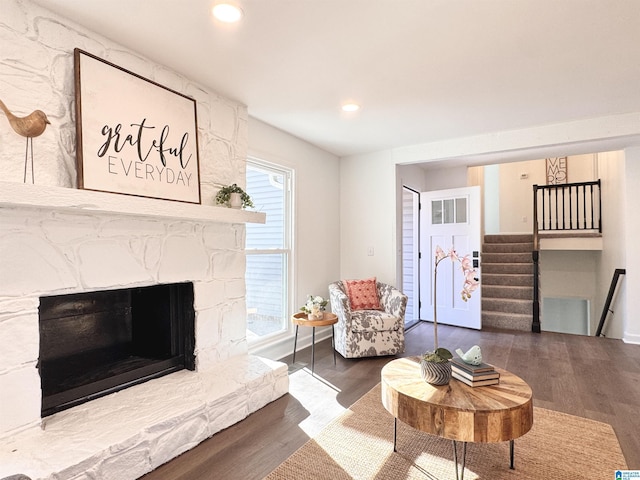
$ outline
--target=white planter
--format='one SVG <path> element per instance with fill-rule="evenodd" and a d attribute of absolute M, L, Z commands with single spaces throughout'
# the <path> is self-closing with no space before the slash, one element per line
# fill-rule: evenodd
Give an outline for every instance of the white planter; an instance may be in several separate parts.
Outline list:
<path fill-rule="evenodd" d="M 231 208 L 237 209 L 241 209 L 242 207 L 242 201 L 241 194 L 236 192 L 232 192 L 234 193 L 230 193 L 229 204 Z"/>

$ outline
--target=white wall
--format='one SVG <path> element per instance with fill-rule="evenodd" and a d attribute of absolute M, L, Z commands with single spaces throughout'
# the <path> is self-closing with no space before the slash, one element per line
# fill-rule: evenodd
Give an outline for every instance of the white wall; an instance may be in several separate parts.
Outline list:
<path fill-rule="evenodd" d="M 489 165 L 484 168 L 483 197 L 483 228 L 485 234 L 497 234 L 501 233 L 500 224 L 500 183 L 500 165 Z"/>
<path fill-rule="evenodd" d="M 624 152 L 615 151 L 597 154 L 597 166 L 598 176 L 602 181 L 603 250 L 598 258 L 597 270 L 598 274 L 597 290 L 598 294 L 594 304 L 595 313 L 592 323 L 592 332 L 595 333 L 602 311 L 615 269 L 627 267 L 626 242 L 626 232 L 633 222 L 628 221 L 628 216 L 636 217 L 636 208 L 629 210 L 626 200 L 625 190 L 627 182 Z M 616 338 L 623 338 L 629 313 L 625 306 L 627 302 L 627 294 L 628 276 L 621 276 L 611 309 L 616 313 L 608 316 L 603 331 L 606 336 Z"/>
<path fill-rule="evenodd" d="M 532 185 L 536 184 L 541 185 L 546 184 L 544 165 L 544 160 L 534 160 L 530 161 L 500 164 L 499 168 L 500 176 L 499 181 L 501 202 L 499 212 L 500 233 L 532 233 L 533 189 Z M 526 178 L 521 177 L 526 174 Z"/>
<path fill-rule="evenodd" d="M 305 302 L 308 294 L 320 295 L 328 299 L 328 284 L 340 278 L 340 217 L 339 213 L 340 195 L 340 163 L 337 157 L 282 131 L 250 117 L 249 122 L 249 155 L 294 169 L 294 263 L 295 269 L 293 273 L 294 291 L 290 314 L 296 313 Z M 287 334 L 272 345 L 251 347 L 251 351 L 275 359 L 291 353 L 293 348 L 293 330 L 291 326 Z M 298 350 L 310 344 L 311 329 L 302 327 L 299 331 Z M 317 329 L 316 340 L 331 334 L 329 329 Z"/>
<path fill-rule="evenodd" d="M 340 278 L 347 279 L 377 277 L 380 281 L 396 285 L 397 239 L 396 221 L 398 204 L 396 170 L 389 152 L 380 152 L 373 154 L 347 157 L 340 160 Z M 369 248 L 373 248 L 373 255 L 368 255 Z"/>
<path fill-rule="evenodd" d="M 599 283 L 598 266 L 601 253 L 597 251 L 559 251 L 541 250 L 540 255 L 540 270 L 541 282 L 540 293 L 542 304 L 540 309 L 544 309 L 544 298 L 572 298 L 585 299 L 589 301 L 589 317 L 591 325 L 590 335 L 595 334 L 594 317 L 598 315 L 597 305 L 601 293 L 598 288 Z M 541 316 L 542 330 L 546 330 L 544 316 Z"/>
<path fill-rule="evenodd" d="M 466 166 L 457 166 L 455 167 L 442 167 L 435 169 L 431 168 L 425 169 L 426 174 L 425 189 L 422 191 L 431 191 L 468 187 L 468 170 Z"/>
<path fill-rule="evenodd" d="M 640 303 L 632 292 L 638 292 L 640 288 L 640 248 L 638 248 L 638 240 L 640 236 L 640 222 L 638 222 L 638 205 L 640 205 L 640 147 L 625 149 L 625 165 L 624 169 L 625 175 L 624 196 L 625 198 L 623 216 L 626 227 L 625 237 L 626 273 L 623 283 L 626 292 L 630 292 L 622 306 L 626 311 L 626 320 L 624 326 L 624 339 L 629 342 L 640 344 Z"/>
<path fill-rule="evenodd" d="M 427 187 L 427 173 L 423 168 L 418 165 L 397 165 L 396 170 L 397 186 L 400 190 L 404 186 L 409 187 L 418 192 L 426 191 Z M 400 193 L 400 199 L 401 197 L 401 191 Z"/>
<path fill-rule="evenodd" d="M 598 178 L 598 172 L 597 159 L 598 155 L 594 152 L 593 154 L 588 154 L 569 156 L 567 158 L 567 179 L 568 183 L 574 183 L 594 180 Z"/>

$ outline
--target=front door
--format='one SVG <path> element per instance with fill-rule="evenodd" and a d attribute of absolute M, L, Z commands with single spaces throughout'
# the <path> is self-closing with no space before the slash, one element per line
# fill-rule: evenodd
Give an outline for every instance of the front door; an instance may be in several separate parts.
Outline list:
<path fill-rule="evenodd" d="M 420 274 L 420 318 L 432 321 L 434 309 L 433 286 L 436 247 L 439 246 L 446 252 L 454 248 L 460 257 L 467 255 L 475 259 L 479 267 L 479 255 L 481 243 L 480 186 L 460 188 L 421 193 L 420 242 L 421 257 Z M 462 298 L 461 293 L 464 281 L 460 263 L 445 259 L 439 263 L 437 279 L 437 307 L 438 323 L 477 329 L 481 329 L 481 288 L 477 289 L 466 303 Z M 481 271 L 477 268 L 479 276 Z"/>

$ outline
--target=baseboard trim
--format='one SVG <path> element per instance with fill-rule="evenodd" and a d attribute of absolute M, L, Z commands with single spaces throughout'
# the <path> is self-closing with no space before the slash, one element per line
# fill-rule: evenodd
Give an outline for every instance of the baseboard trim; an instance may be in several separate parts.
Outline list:
<path fill-rule="evenodd" d="M 640 334 L 633 334 L 625 332 L 625 333 L 622 339 L 624 343 L 640 345 Z"/>

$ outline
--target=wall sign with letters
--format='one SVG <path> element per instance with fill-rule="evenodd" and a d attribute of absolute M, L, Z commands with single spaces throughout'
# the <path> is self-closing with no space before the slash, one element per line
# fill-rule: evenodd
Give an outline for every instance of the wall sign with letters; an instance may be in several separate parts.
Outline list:
<path fill-rule="evenodd" d="M 546 158 L 546 170 L 547 184 L 550 185 L 566 184 L 568 179 L 567 168 L 567 157 L 553 157 L 551 158 Z"/>
<path fill-rule="evenodd" d="M 78 188 L 195 203 L 201 203 L 200 188 L 196 104 L 195 100 L 112 64 L 79 49 L 74 49 L 75 72 Z"/>

